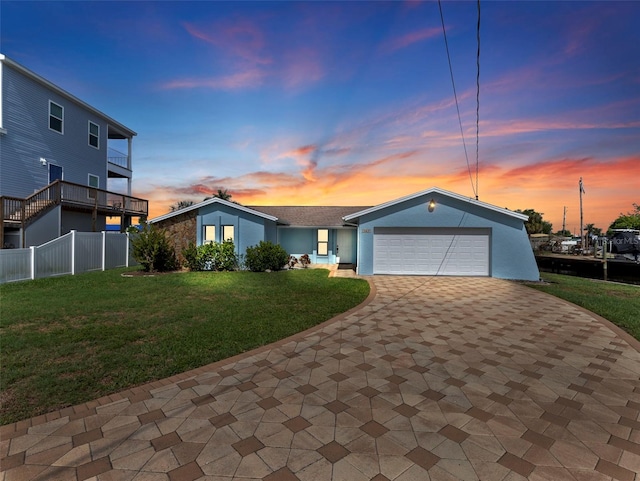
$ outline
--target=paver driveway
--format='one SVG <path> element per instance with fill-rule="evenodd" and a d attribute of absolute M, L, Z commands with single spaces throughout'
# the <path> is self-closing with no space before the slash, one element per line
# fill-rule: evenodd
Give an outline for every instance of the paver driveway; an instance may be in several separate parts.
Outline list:
<path fill-rule="evenodd" d="M 507 480 L 530 479 L 567 480 L 640 480 L 640 357 L 636 343 L 597 318 L 567 303 L 512 282 L 485 278 L 372 277 L 376 293 L 369 303 L 316 329 L 267 348 L 89 404 L 2 428 L 0 480 L 211 480 L 250 479 L 277 480 Z"/>

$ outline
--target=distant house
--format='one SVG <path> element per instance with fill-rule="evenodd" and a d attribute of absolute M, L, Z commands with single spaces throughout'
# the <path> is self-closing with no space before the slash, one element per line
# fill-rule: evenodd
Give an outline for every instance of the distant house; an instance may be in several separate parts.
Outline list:
<path fill-rule="evenodd" d="M 132 163 L 131 146 L 135 132 L 69 93 L 0 53 L 0 214 L 2 221 L 0 232 L 0 247 L 24 247 L 43 243 L 73 230 L 86 231 L 100 231 L 105 229 L 107 217 L 119 217 L 122 229 L 135 217 L 148 214 L 148 201 L 131 196 Z M 108 191 L 108 178 L 126 180 L 126 193 Z M 123 153 L 112 149 L 112 142 L 124 145 Z"/>
<path fill-rule="evenodd" d="M 528 216 L 472 199 L 436 187 L 372 207 L 274 206 L 244 206 L 216 198 L 152 219 L 151 223 L 168 230 L 179 252 L 191 242 L 197 245 L 212 241 L 233 240 L 240 255 L 249 247 L 265 240 L 280 244 L 292 255 L 309 254 L 312 263 L 325 264 L 347 263 L 356 265 L 358 274 L 481 276 L 490 276 L 509 279 L 539 280 L 539 273 L 524 225 Z"/>

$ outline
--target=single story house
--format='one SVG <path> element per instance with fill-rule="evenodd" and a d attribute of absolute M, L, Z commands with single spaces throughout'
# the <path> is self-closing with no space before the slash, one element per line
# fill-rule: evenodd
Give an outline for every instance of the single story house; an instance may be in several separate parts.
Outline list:
<path fill-rule="evenodd" d="M 435 187 L 372 207 L 352 206 L 246 206 L 215 198 L 157 217 L 149 222 L 168 231 L 179 252 L 191 242 L 198 245 L 213 241 L 233 239 L 239 254 L 263 240 L 280 244 L 289 254 L 297 257 L 308 253 L 312 263 L 329 264 L 355 264 L 358 274 L 485 276 L 509 279 L 539 280 L 539 273 L 524 225 L 528 216 Z"/>

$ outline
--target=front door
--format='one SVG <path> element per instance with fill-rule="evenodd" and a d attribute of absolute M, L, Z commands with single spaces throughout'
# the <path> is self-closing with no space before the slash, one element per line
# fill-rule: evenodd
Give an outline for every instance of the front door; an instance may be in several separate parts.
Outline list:
<path fill-rule="evenodd" d="M 51 183 L 57 180 L 62 180 L 63 175 L 63 171 L 62 167 L 54 164 L 49 163 L 49 183 Z"/>
<path fill-rule="evenodd" d="M 337 229 L 337 255 L 340 259 L 340 263 L 355 263 L 355 230 L 349 229 Z"/>

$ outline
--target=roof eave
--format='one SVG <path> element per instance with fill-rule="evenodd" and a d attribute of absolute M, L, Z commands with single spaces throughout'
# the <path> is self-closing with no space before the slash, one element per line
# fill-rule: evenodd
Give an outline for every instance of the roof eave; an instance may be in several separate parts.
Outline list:
<path fill-rule="evenodd" d="M 433 187 L 404 197 L 389 201 L 353 214 L 343 217 L 344 222 L 349 222 L 357 219 L 363 216 L 422 196 L 432 194 L 438 194 L 462 201 L 506 215 L 523 220 L 529 220 L 527 215 L 518 213 L 505 208 L 505 209 L 468 197 L 463 196 L 437 187 Z"/>
<path fill-rule="evenodd" d="M 182 214 L 192 211 L 211 204 L 217 203 L 243 211 L 272 221 L 277 222 L 278 218 L 250 208 L 216 197 L 215 197 L 188 207 L 165 214 L 150 220 L 149 223 L 153 224 L 170 218 Z"/>
<path fill-rule="evenodd" d="M 10 67 L 40 84 L 64 97 L 96 115 L 106 121 L 118 130 L 131 137 L 135 137 L 137 133 L 95 108 L 61 88 L 51 82 L 25 67 L 0 53 L 0 62 Z"/>

